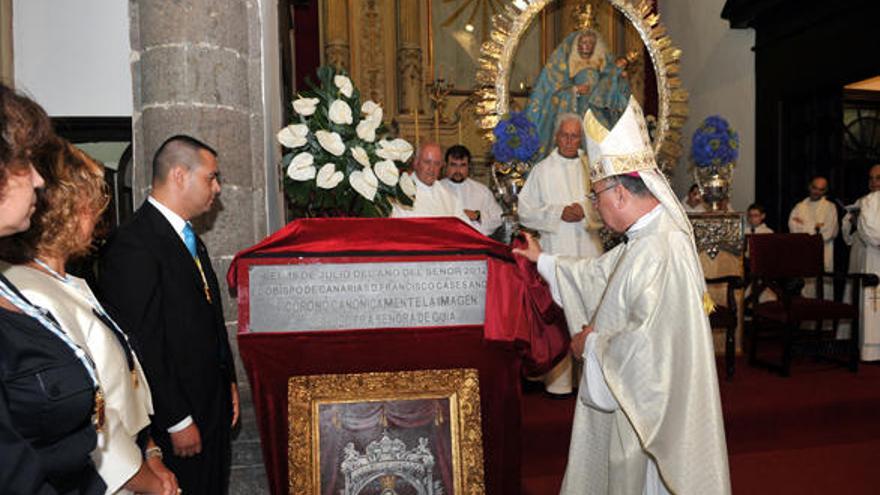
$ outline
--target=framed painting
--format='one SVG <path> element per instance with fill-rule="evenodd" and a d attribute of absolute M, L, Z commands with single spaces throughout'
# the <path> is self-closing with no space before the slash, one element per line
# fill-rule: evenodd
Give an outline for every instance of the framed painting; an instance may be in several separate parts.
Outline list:
<path fill-rule="evenodd" d="M 290 494 L 327 495 L 451 495 L 484 493 L 482 439 L 478 374 L 476 369 L 450 369 L 373 373 L 295 376 L 288 380 L 289 427 L 288 446 L 289 490 Z"/>

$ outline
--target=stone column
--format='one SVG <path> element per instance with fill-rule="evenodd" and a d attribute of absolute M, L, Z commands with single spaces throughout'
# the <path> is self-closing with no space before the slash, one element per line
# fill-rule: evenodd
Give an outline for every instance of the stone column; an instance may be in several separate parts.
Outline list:
<path fill-rule="evenodd" d="M 13 40 L 12 4 L 12 0 L 0 0 L 0 81 L 10 86 L 14 86 Z"/>
<path fill-rule="evenodd" d="M 399 113 L 405 115 L 411 115 L 414 109 L 423 110 L 422 105 L 420 105 L 421 91 L 423 84 L 422 68 L 423 66 L 422 49 L 420 41 L 420 32 L 421 20 L 419 6 L 420 2 L 403 0 L 398 3 L 399 7 L 398 16 L 398 37 L 399 41 L 397 57 L 398 68 L 399 105 Z"/>
<path fill-rule="evenodd" d="M 218 164 L 222 178 L 222 191 L 213 211 L 196 221 L 196 229 L 206 242 L 222 287 L 232 256 L 240 250 L 254 244 L 267 234 L 267 213 L 277 191 L 267 189 L 267 154 L 271 155 L 264 106 L 264 82 L 262 56 L 264 33 L 260 8 L 267 3 L 275 5 L 274 0 L 247 2 L 236 0 L 129 0 L 131 32 L 133 99 L 133 185 L 136 207 L 144 200 L 150 184 L 152 155 L 166 138 L 176 134 L 188 134 L 212 146 L 218 153 Z M 226 291 L 222 291 L 227 328 L 236 358 L 242 402 L 242 430 L 233 445 L 233 466 L 232 493 L 265 493 L 265 472 L 261 461 L 250 390 L 237 351 L 237 303 Z M 268 99 L 267 104 L 281 105 Z"/>
<path fill-rule="evenodd" d="M 324 64 L 342 68 L 350 72 L 351 68 L 348 9 L 347 0 L 326 0 L 325 5 L 325 17 L 323 22 L 325 35 L 324 58 Z"/>

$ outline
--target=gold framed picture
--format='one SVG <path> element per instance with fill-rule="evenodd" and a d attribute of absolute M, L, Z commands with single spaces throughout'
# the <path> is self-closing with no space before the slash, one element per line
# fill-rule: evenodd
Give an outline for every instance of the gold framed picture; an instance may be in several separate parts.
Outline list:
<path fill-rule="evenodd" d="M 437 495 L 484 494 L 482 437 L 478 372 L 474 369 L 448 369 L 393 372 L 296 376 L 288 379 L 289 429 L 288 445 L 289 493 L 300 495 L 399 495 L 416 494 Z"/>

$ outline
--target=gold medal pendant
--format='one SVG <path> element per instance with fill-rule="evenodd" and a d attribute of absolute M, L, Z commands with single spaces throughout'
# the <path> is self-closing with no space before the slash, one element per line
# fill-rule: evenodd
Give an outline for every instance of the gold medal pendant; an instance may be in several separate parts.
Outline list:
<path fill-rule="evenodd" d="M 95 390 L 94 403 L 93 423 L 97 432 L 102 431 L 105 421 L 105 404 L 104 395 L 101 389 L 99 388 Z"/>

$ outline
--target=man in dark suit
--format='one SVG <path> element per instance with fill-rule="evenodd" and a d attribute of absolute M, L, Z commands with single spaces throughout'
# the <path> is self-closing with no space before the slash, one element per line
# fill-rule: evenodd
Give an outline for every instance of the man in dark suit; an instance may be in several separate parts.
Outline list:
<path fill-rule="evenodd" d="M 103 298 L 118 314 L 134 342 L 149 381 L 154 407 L 152 434 L 157 444 L 163 449 L 165 462 L 176 475 L 184 494 L 221 494 L 227 492 L 230 457 L 230 433 L 238 419 L 238 396 L 233 361 L 224 324 L 218 283 L 205 246 L 192 230 L 190 220 L 209 211 L 220 190 L 216 151 L 189 136 L 174 136 L 165 141 L 156 153 L 153 162 L 152 189 L 150 195 L 128 223 L 120 227 L 108 243 L 101 257 L 99 284 Z"/>

